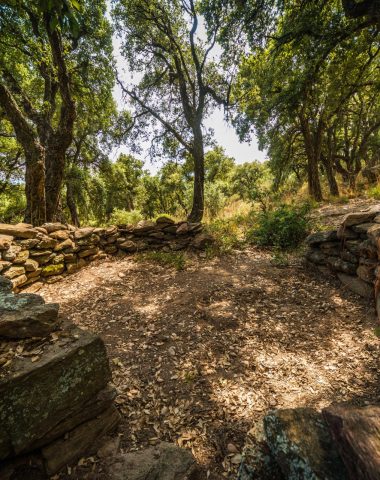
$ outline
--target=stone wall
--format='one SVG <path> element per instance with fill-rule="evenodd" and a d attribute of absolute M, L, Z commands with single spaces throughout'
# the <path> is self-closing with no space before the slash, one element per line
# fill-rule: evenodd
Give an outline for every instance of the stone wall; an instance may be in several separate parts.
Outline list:
<path fill-rule="evenodd" d="M 21 223 L 16 225 L 0 224 L 0 274 L 11 280 L 15 289 L 40 281 L 54 282 L 60 279 L 63 275 L 72 273 L 96 259 L 122 252 L 129 253 L 140 251 L 162 249 L 166 251 L 174 251 L 184 249 L 189 247 L 201 249 L 212 241 L 210 236 L 202 232 L 202 224 L 185 222 L 175 223 L 167 217 L 159 217 L 155 222 L 149 221 L 141 221 L 135 226 L 122 225 L 103 228 L 95 228 L 91 227 L 79 228 L 59 223 L 47 223 L 39 227 Z"/>
<path fill-rule="evenodd" d="M 44 478 L 57 472 L 67 464 L 74 462 L 95 448 L 100 437 L 114 428 L 119 420 L 119 415 L 113 403 L 116 393 L 110 385 L 111 375 L 105 346 L 101 338 L 64 321 L 58 316 L 59 304 L 46 304 L 40 295 L 25 293 L 14 295 L 11 282 L 0 276 L 0 478 Z M 36 470 L 40 471 L 42 476 L 31 475 Z"/>
<path fill-rule="evenodd" d="M 346 215 L 338 229 L 318 232 L 309 236 L 306 241 L 309 247 L 306 256 L 307 260 L 312 263 L 335 273 L 344 285 L 356 293 L 364 297 L 375 300 L 378 316 L 380 312 L 380 205 L 367 210 Z"/>

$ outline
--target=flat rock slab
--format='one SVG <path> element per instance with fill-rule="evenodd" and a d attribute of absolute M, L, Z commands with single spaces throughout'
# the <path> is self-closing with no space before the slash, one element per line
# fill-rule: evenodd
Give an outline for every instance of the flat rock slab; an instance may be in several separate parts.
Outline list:
<path fill-rule="evenodd" d="M 200 469 L 190 451 L 180 448 L 175 445 L 166 442 L 162 442 L 156 446 L 145 449 L 137 452 L 133 452 L 118 456 L 115 460 L 114 464 L 110 467 L 110 472 L 112 480 L 189 480 L 199 478 Z"/>
<path fill-rule="evenodd" d="M 42 337 L 47 335 L 59 327 L 58 312 L 59 308 L 59 304 L 46 304 L 41 296 L 33 294 L 22 294 L 16 295 L 9 289 L 9 285 L 4 280 L 0 285 L 0 337 L 13 338 L 19 338 Z"/>
<path fill-rule="evenodd" d="M 12 362 L 11 369 L 0 381 L 0 461 L 12 455 L 31 451 L 52 439 L 50 433 L 55 428 L 59 436 L 60 430 L 59 425 L 75 412 L 80 410 L 85 404 L 96 397 L 98 393 L 105 388 L 110 379 L 110 373 L 106 351 L 103 341 L 99 337 L 71 326 L 59 340 L 46 346 L 44 352 L 38 360 L 33 363 L 30 358 L 18 358 Z"/>
<path fill-rule="evenodd" d="M 28 239 L 37 237 L 38 231 L 31 227 L 24 224 L 13 225 L 0 223 L 0 234 L 5 235 L 9 235 L 18 238 L 23 238 Z"/>
<path fill-rule="evenodd" d="M 328 424 L 342 458 L 345 464 L 351 480 L 379 480 L 380 476 L 380 405 L 373 406 L 361 407 L 338 405 L 323 410 L 323 414 Z"/>
<path fill-rule="evenodd" d="M 322 231 L 314 233 L 308 236 L 305 241 L 309 245 L 317 245 L 326 242 L 335 241 L 338 239 L 336 230 L 330 230 L 328 231 Z"/>
<path fill-rule="evenodd" d="M 273 457 L 279 465 L 286 479 L 291 480 L 347 480 L 347 473 L 321 414 L 310 408 L 300 408 L 296 409 L 276 410 L 266 415 L 264 419 L 264 425 L 267 441 Z"/>

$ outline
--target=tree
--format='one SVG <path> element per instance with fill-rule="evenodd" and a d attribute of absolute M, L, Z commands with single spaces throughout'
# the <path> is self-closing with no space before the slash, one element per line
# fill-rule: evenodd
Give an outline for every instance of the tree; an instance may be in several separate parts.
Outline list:
<path fill-rule="evenodd" d="M 229 83 L 221 71 L 220 64 L 211 55 L 218 31 L 218 24 L 209 34 L 206 41 L 202 40 L 200 30 L 199 3 L 192 0 L 159 1 L 155 0 L 121 0 L 114 2 L 114 17 L 117 22 L 118 31 L 123 40 L 122 52 L 128 61 L 130 71 L 135 72 L 143 72 L 138 85 L 126 87 L 119 81 L 122 89 L 132 102 L 135 109 L 134 116 L 136 127 L 134 137 L 141 137 L 141 131 L 150 127 L 154 130 L 151 152 L 152 156 L 165 154 L 170 157 L 182 156 L 184 151 L 193 157 L 194 165 L 193 203 L 191 211 L 188 217 L 190 221 L 201 221 L 204 210 L 204 152 L 207 141 L 203 126 L 203 122 L 215 104 L 226 104 L 230 87 Z"/>
<path fill-rule="evenodd" d="M 25 186 L 27 201 L 25 220 L 37 225 L 54 218 L 59 208 L 61 191 L 65 168 L 65 155 L 73 139 L 76 114 L 76 96 L 78 85 L 82 84 L 92 62 L 96 63 L 103 53 L 101 49 L 106 47 L 108 62 L 111 57 L 111 32 L 104 17 L 105 5 L 102 1 L 84 3 L 79 16 L 79 3 L 73 0 L 57 0 L 53 2 L 28 2 L 24 0 L 17 2 L 6 0 L 0 8 L 0 109 L 12 126 L 25 158 Z M 101 42 L 108 36 L 108 42 Z"/>

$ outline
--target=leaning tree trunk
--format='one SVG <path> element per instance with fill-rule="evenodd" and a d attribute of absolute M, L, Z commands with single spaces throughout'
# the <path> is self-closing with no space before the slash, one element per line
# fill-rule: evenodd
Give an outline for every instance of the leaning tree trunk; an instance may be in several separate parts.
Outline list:
<path fill-rule="evenodd" d="M 193 199 L 192 209 L 188 217 L 189 222 L 199 222 L 202 220 L 204 212 L 204 153 L 203 136 L 200 125 L 194 128 L 194 146 L 193 150 L 194 170 Z"/>

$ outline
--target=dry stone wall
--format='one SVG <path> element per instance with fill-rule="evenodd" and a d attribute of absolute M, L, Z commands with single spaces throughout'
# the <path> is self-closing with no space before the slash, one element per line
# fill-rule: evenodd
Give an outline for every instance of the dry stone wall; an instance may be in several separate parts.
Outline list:
<path fill-rule="evenodd" d="M 114 405 L 115 389 L 110 385 L 111 375 L 105 345 L 101 338 L 89 332 L 84 331 L 60 318 L 58 304 L 46 304 L 40 295 L 27 293 L 13 294 L 11 282 L 0 275 L 0 478 L 37 478 L 32 472 L 38 470 L 41 474 L 38 478 L 46 478 L 95 448 L 97 442 L 103 434 L 112 431 L 119 421 L 119 413 Z"/>
<path fill-rule="evenodd" d="M 327 268 L 336 274 L 343 284 L 356 293 L 366 298 L 375 300 L 378 314 L 380 316 L 380 205 L 367 210 L 346 215 L 338 229 L 318 232 L 309 236 L 306 241 L 309 247 L 306 256 L 308 261 L 323 268 Z"/>
<path fill-rule="evenodd" d="M 16 225 L 0 224 L 0 274 L 9 279 L 16 290 L 39 281 L 55 282 L 60 279 L 63 275 L 75 272 L 93 260 L 120 253 L 131 253 L 140 251 L 161 249 L 167 251 L 175 251 L 188 248 L 204 249 L 213 239 L 207 234 L 202 232 L 203 227 L 201 223 L 181 222 L 177 223 L 166 217 L 159 217 L 155 222 L 149 221 L 141 221 L 135 226 L 126 225 L 112 226 L 105 228 L 96 228 L 90 227 L 78 228 L 60 223 L 47 223 L 39 227 L 21 223 Z"/>

